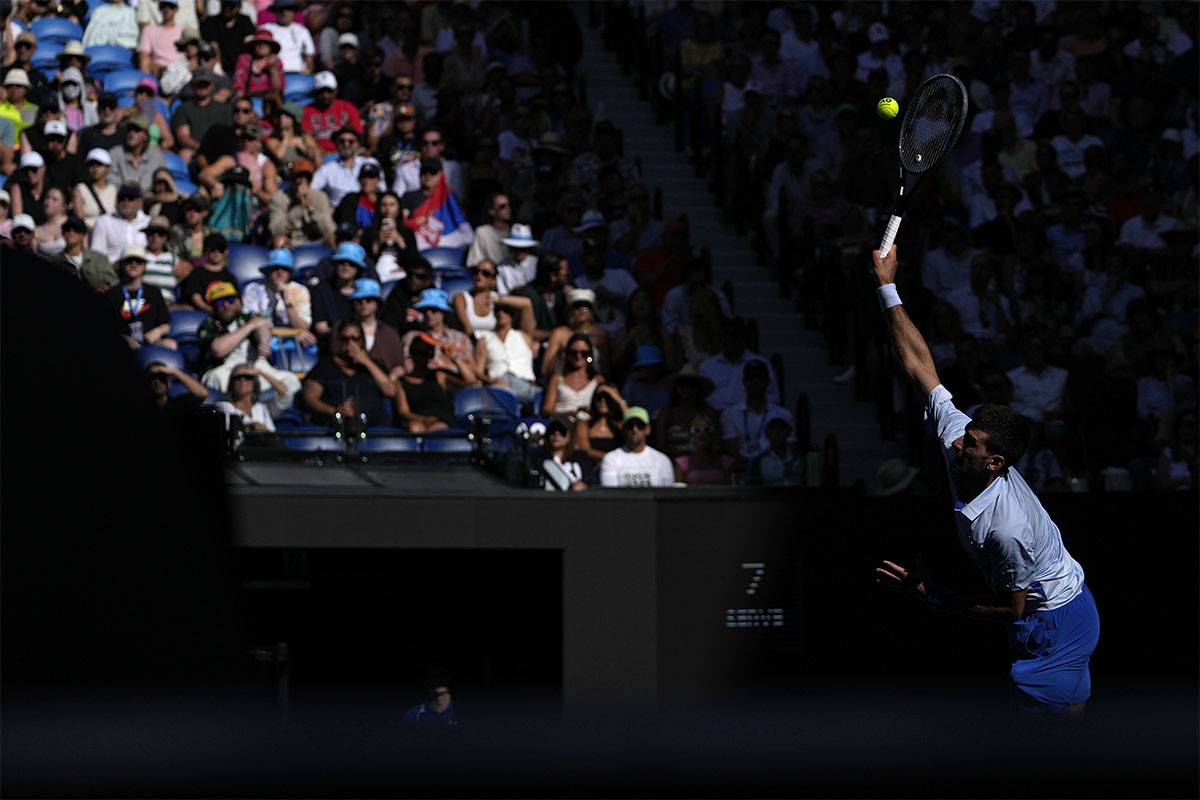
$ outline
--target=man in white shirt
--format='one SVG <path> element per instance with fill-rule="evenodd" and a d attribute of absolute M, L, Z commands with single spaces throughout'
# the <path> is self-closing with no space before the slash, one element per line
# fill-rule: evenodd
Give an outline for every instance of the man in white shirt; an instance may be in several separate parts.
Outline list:
<path fill-rule="evenodd" d="M 749 361 L 743 368 L 741 381 L 745 394 L 743 401 L 723 410 L 720 420 L 720 427 L 724 440 L 725 452 L 737 459 L 736 469 L 744 471 L 755 457 L 769 448 L 770 443 L 766 435 L 766 425 L 771 418 L 779 418 L 785 420 L 794 432 L 795 426 L 787 409 L 768 399 L 767 393 L 770 377 L 768 364 L 764 361 Z"/>
<path fill-rule="evenodd" d="M 334 209 L 349 192 L 358 192 L 361 187 L 359 172 L 364 165 L 373 164 L 382 171 L 380 164 L 374 157 L 359 155 L 361 140 L 361 134 L 351 126 L 345 126 L 334 133 L 332 137 L 336 147 L 337 158 L 321 165 L 314 174 L 311 189 L 324 191 Z"/>
<path fill-rule="evenodd" d="M 314 74 L 316 47 L 310 31 L 307 27 L 296 22 L 296 11 L 301 6 L 299 0 L 277 0 L 269 7 L 277 16 L 277 21 L 259 26 L 270 31 L 275 40 L 280 46 L 278 57 L 283 66 L 285 72 Z"/>
<path fill-rule="evenodd" d="M 455 197 L 462 206 L 467 203 L 467 190 L 465 172 L 461 163 L 444 156 L 447 144 L 441 129 L 434 125 L 427 125 L 419 140 L 421 156 L 439 158 L 446 181 Z M 403 197 L 405 193 L 420 189 L 420 158 L 405 163 L 396 170 L 392 188 L 398 196 Z"/>
<path fill-rule="evenodd" d="M 513 212 L 509 197 L 503 190 L 491 193 L 485 206 L 485 210 L 489 218 L 488 222 L 476 227 L 473 240 L 466 257 L 466 266 L 471 267 L 477 265 L 481 260 L 486 259 L 498 264 L 508 256 L 508 249 L 502 240 L 509 234 Z"/>
<path fill-rule="evenodd" d="M 540 243 L 533 237 L 531 226 L 515 222 L 511 227 L 509 234 L 501 240 L 508 250 L 508 254 L 497 263 L 498 278 L 497 289 L 501 294 L 510 294 L 532 282 L 536 277 L 539 258 L 535 251 Z"/>
<path fill-rule="evenodd" d="M 767 368 L 768 379 L 767 396 L 771 403 L 779 403 L 779 389 L 768 361 L 760 355 L 747 349 L 747 336 L 746 323 L 741 317 L 733 316 L 722 320 L 719 333 L 722 352 L 705 359 L 699 366 L 700 373 L 711 380 L 716 388 L 707 398 L 707 403 L 720 412 L 745 400 L 745 388 L 743 384 L 743 371 L 746 364 L 751 361 L 762 362 Z"/>
<path fill-rule="evenodd" d="M 645 408 L 638 406 L 630 406 L 623 417 L 624 446 L 606 453 L 599 466 L 600 485 L 606 487 L 638 488 L 647 487 L 672 486 L 675 478 L 673 465 L 669 457 L 648 444 L 651 427 L 649 415 Z"/>
<path fill-rule="evenodd" d="M 91 249 L 103 254 L 114 264 L 119 260 L 122 250 L 128 245 L 146 246 L 147 240 L 145 230 L 151 219 L 142 209 L 143 197 L 141 188 L 138 184 L 130 183 L 121 186 L 117 193 L 116 209 L 97 218 L 92 233 L 90 243 Z"/>

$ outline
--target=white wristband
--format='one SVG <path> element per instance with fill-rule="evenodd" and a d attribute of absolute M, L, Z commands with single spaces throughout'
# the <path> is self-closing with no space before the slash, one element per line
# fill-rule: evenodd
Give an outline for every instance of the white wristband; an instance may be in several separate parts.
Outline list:
<path fill-rule="evenodd" d="M 881 309 L 885 311 L 902 303 L 895 285 L 892 282 L 878 287 L 877 294 Z"/>

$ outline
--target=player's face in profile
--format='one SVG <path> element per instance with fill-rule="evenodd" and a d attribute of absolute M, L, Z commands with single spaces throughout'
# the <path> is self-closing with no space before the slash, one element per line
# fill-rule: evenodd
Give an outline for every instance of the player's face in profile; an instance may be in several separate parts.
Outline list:
<path fill-rule="evenodd" d="M 968 429 L 954 444 L 958 451 L 951 463 L 951 473 L 957 475 L 977 475 L 985 472 L 990 455 L 987 449 L 988 434 L 981 431 Z"/>

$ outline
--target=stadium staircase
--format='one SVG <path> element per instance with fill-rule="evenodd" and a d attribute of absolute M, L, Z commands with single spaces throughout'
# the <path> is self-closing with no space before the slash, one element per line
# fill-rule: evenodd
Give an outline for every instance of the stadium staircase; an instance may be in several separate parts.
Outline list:
<path fill-rule="evenodd" d="M 761 262 L 752 240 L 721 220 L 720 210 L 706 178 L 697 176 L 670 123 L 662 121 L 653 103 L 640 92 L 637 80 L 623 72 L 618 57 L 605 47 L 601 21 L 587 3 L 573 3 L 583 32 L 583 53 L 576 70 L 596 120 L 608 118 L 623 132 L 624 154 L 640 158 L 645 184 L 661 193 L 664 217 L 687 215 L 695 249 L 707 247 L 712 254 L 713 286 L 732 284 L 737 313 L 758 325 L 758 352 L 783 366 L 784 404 L 796 414 L 800 397 L 807 397 L 811 444 L 821 454 L 826 483 L 846 487 L 859 484 L 869 490 L 876 485 L 875 469 L 891 457 L 906 457 L 908 448 L 901 436 L 884 437 L 875 403 L 856 399 L 854 380 L 840 385 L 833 381 L 845 368 L 831 363 L 828 349 L 791 298 L 781 296 L 778 282 Z"/>

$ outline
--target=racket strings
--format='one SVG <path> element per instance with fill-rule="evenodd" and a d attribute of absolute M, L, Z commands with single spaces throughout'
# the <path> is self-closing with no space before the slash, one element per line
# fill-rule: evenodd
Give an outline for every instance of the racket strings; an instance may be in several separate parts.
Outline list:
<path fill-rule="evenodd" d="M 945 75 L 944 78 L 927 81 L 914 97 L 902 126 L 899 153 L 904 169 L 911 173 L 920 174 L 937 167 L 956 143 L 965 120 L 966 98 L 961 83 Z"/>

